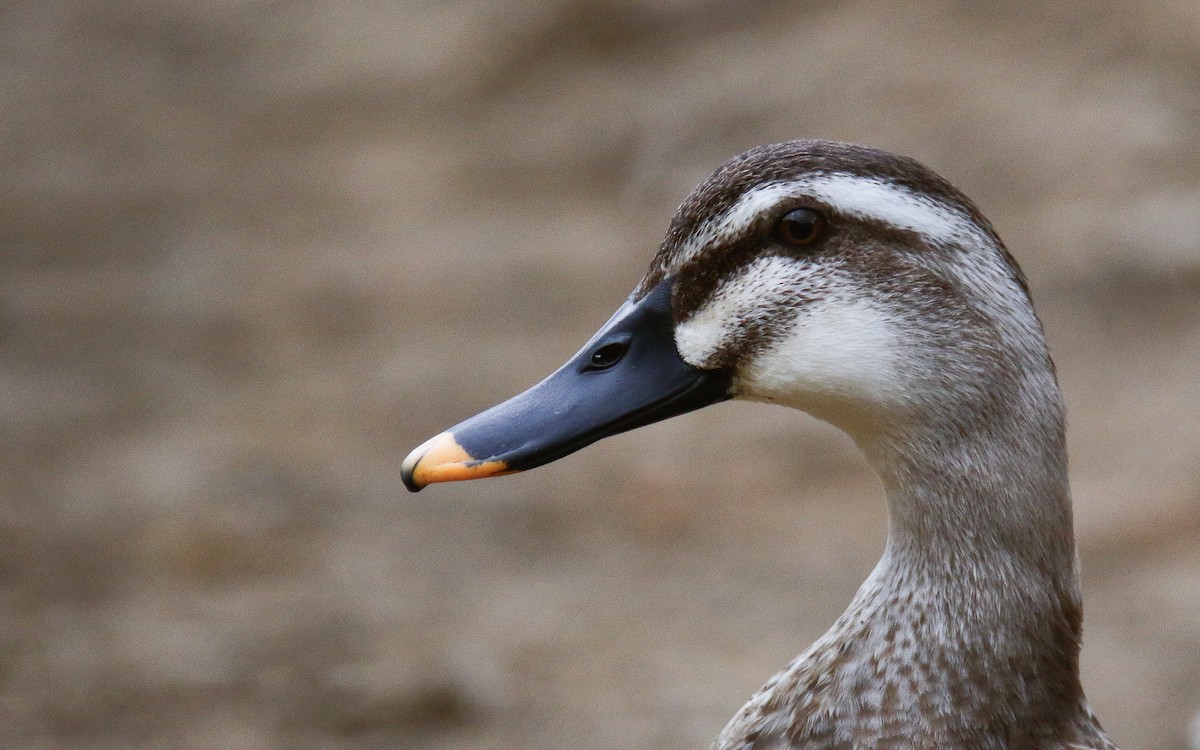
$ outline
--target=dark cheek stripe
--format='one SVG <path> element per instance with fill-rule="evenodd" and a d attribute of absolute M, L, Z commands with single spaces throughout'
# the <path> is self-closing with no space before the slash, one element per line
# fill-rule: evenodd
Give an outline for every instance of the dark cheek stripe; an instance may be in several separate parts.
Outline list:
<path fill-rule="evenodd" d="M 722 367 L 735 368 L 744 364 L 760 354 L 779 338 L 791 331 L 793 318 L 813 299 L 800 294 L 789 294 L 756 311 L 755 317 L 742 322 L 739 332 L 730 337 L 729 342 L 719 350 L 714 358 Z"/>
<path fill-rule="evenodd" d="M 806 284 L 802 286 L 782 286 L 775 289 L 770 298 L 757 300 L 752 316 L 739 320 L 735 329 L 728 334 L 723 344 L 706 358 L 705 367 L 735 368 L 745 363 L 766 349 L 777 339 L 791 330 L 791 323 L 798 312 L 822 296 L 822 290 Z M 689 319 L 717 292 L 720 285 L 744 272 L 744 263 L 722 278 L 700 277 L 686 278 L 681 276 L 676 285 L 676 290 L 689 306 L 676 309 L 677 324 Z M 841 273 L 835 267 L 824 278 Z"/>

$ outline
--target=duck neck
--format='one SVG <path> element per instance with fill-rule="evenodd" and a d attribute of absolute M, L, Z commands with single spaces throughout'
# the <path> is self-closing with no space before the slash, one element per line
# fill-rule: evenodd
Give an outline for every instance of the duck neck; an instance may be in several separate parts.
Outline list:
<path fill-rule="evenodd" d="M 908 432 L 900 440 L 884 438 L 869 451 L 886 488 L 889 512 L 889 533 L 886 560 L 896 567 L 896 572 L 924 572 L 949 588 L 1000 583 L 1017 574 L 1043 583 L 1074 585 L 1076 579 L 1074 537 L 1062 419 L 1032 419 L 1025 415 L 1010 415 L 1002 422 L 986 422 L 967 429 L 946 421 L 930 428 Z M 974 571 L 965 581 L 958 573 Z"/>
<path fill-rule="evenodd" d="M 948 417 L 862 443 L 884 480 L 889 504 L 889 537 L 882 559 L 837 626 L 839 637 L 879 649 L 881 638 L 895 646 L 899 637 L 919 652 L 921 661 L 944 668 L 926 673 L 931 693 L 945 695 L 968 716 L 972 696 L 1008 696 L 1014 703 L 1002 705 L 1006 715 L 1041 722 L 1045 717 L 1071 715 L 1064 707 L 1083 703 L 1078 675 L 1081 611 L 1067 474 L 1062 410 L 1056 386 L 1051 400 L 1042 396 L 1036 409 L 1006 406 L 964 426 Z M 896 660 L 894 676 L 902 673 L 901 662 L 914 660 L 914 652 L 903 647 L 882 650 Z M 980 703 L 978 713 L 1000 710 Z"/>
<path fill-rule="evenodd" d="M 747 738 L 780 737 L 780 746 L 828 745 L 833 737 L 852 738 L 856 746 L 891 746 L 901 734 L 914 747 L 1044 748 L 1070 746 L 1111 747 L 1087 707 L 1078 675 L 1081 613 L 1066 466 L 1063 408 L 1048 357 L 1044 368 L 1021 368 L 1005 398 L 975 399 L 976 411 L 961 402 L 923 410 L 934 417 L 922 423 L 892 421 L 889 428 L 860 418 L 839 423 L 862 447 L 883 478 L 889 505 L 889 536 L 883 556 L 846 611 L 813 646 L 770 680 L 728 725 L 717 747 L 748 747 Z"/>

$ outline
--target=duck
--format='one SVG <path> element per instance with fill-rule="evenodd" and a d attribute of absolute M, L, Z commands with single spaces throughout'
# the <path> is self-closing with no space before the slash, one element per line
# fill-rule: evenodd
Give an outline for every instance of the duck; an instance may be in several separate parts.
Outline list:
<path fill-rule="evenodd" d="M 944 178 L 912 158 L 865 146 L 821 140 L 800 140 L 755 147 L 721 164 L 680 205 L 645 276 L 603 327 L 563 366 L 528 390 L 421 443 L 402 463 L 402 482 L 414 492 L 430 484 L 512 474 L 555 461 L 594 441 L 728 399 L 776 403 L 806 412 L 847 432 L 881 478 L 888 509 L 888 534 L 882 557 L 845 610 L 824 635 L 767 681 L 729 721 L 714 744 L 715 750 L 775 750 L 875 748 L 1117 750 L 1087 702 L 1079 674 L 1082 604 L 1067 467 L 1064 405 L 1052 358 L 1022 270 L 976 204 Z"/>

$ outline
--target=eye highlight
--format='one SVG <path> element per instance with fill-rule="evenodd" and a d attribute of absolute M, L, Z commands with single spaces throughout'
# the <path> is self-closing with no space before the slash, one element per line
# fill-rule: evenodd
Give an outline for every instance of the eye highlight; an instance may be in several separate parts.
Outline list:
<path fill-rule="evenodd" d="M 816 211 L 805 208 L 799 208 L 789 212 L 782 217 L 772 231 L 772 237 L 783 244 L 793 247 L 808 247 L 820 240 L 824 233 L 826 225 L 824 217 Z"/>

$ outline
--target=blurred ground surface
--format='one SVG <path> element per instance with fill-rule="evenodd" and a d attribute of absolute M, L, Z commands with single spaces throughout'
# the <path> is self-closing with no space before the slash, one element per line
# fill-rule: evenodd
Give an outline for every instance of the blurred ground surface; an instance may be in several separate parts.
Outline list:
<path fill-rule="evenodd" d="M 880 553 L 886 521 L 876 482 L 848 441 L 827 427 L 788 411 L 732 403 L 621 437 L 523 477 L 404 493 L 398 461 L 426 436 L 538 380 L 591 334 L 639 278 L 675 206 L 719 161 L 753 144 L 812 135 L 865 142 L 918 156 L 975 196 L 1028 270 L 1070 403 L 1074 484 L 1086 590 L 1085 686 L 1102 719 L 1126 750 L 1180 749 L 1200 700 L 1200 102 L 1200 5 L 1190 0 L 978 4 L 543 0 L 539 2 L 13 2 L 0 6 L 0 727 L 9 748 L 703 748 L 757 685 L 824 631 Z"/>

